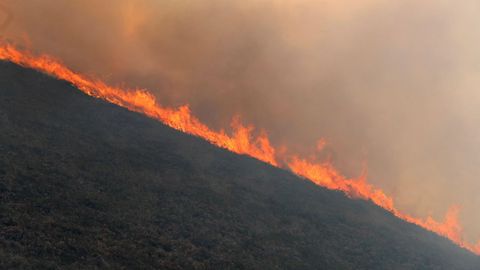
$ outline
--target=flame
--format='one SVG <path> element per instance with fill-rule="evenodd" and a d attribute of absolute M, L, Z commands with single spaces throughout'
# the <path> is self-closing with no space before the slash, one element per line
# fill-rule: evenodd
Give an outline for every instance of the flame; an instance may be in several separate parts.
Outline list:
<path fill-rule="evenodd" d="M 30 53 L 18 50 L 12 45 L 7 44 L 0 47 L 0 59 L 10 61 L 19 65 L 35 69 L 55 77 L 69 82 L 85 93 L 96 98 L 100 98 L 133 111 L 139 112 L 156 119 L 173 128 L 205 139 L 213 144 L 239 154 L 246 154 L 275 166 L 278 166 L 275 156 L 275 151 L 268 138 L 265 131 L 262 130 L 257 137 L 253 136 L 254 126 L 244 126 L 237 117 L 232 120 L 232 124 L 233 134 L 229 136 L 222 130 L 217 132 L 212 130 L 204 124 L 197 118 L 193 116 L 190 109 L 187 105 L 176 108 L 172 108 L 164 107 L 158 104 L 154 96 L 145 90 L 139 89 L 127 91 L 122 89 L 110 86 L 99 80 L 91 79 L 74 72 L 67 68 L 58 61 L 48 56 L 44 55 L 36 57 Z"/>
<path fill-rule="evenodd" d="M 64 66 L 61 62 L 47 55 L 34 56 L 31 52 L 18 49 L 10 44 L 0 44 L 0 60 L 9 61 L 19 65 L 37 70 L 52 76 L 69 82 L 87 95 L 102 99 L 130 110 L 144 114 L 180 131 L 200 137 L 219 147 L 224 148 L 236 153 L 250 156 L 276 167 L 286 167 L 299 176 L 309 180 L 320 186 L 344 192 L 348 197 L 368 200 L 390 212 L 397 217 L 436 233 L 449 239 L 458 245 L 480 256 L 480 242 L 473 244 L 464 240 L 462 236 L 463 230 L 458 218 L 460 210 L 460 206 L 454 206 L 449 209 L 442 221 L 437 221 L 430 216 L 425 219 L 416 218 L 402 212 L 395 207 L 394 200 L 380 189 L 367 182 L 366 173 L 357 179 L 349 179 L 344 176 L 329 162 L 320 162 L 310 159 L 303 158 L 295 154 L 289 154 L 284 146 L 275 148 L 271 143 L 265 130 L 261 130 L 256 133 L 254 126 L 242 124 L 239 117 L 234 117 L 231 123 L 232 132 L 229 134 L 223 130 L 217 131 L 211 129 L 192 114 L 188 105 L 175 108 L 166 107 L 158 104 L 154 96 L 145 90 L 141 89 L 130 90 L 110 86 L 103 82 L 77 73 Z M 322 150 L 326 142 L 322 139 L 317 144 L 317 151 Z"/>

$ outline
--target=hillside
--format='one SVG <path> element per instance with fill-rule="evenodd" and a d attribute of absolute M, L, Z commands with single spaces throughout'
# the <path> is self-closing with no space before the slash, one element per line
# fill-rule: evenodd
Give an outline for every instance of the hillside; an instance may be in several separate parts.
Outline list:
<path fill-rule="evenodd" d="M 85 95 L 67 83 L 10 63 L 0 62 L 0 269 L 319 269 L 480 269 L 480 259 L 443 238 L 394 217 L 384 210 L 366 201 L 348 199 L 341 193 L 324 189 L 284 171 L 245 156 L 237 155 L 211 145 L 203 140 L 181 133 L 143 116 Z"/>

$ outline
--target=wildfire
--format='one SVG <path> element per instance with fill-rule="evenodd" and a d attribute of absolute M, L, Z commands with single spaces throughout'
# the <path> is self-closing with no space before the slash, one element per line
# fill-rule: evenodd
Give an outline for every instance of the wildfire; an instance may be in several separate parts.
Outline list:
<path fill-rule="evenodd" d="M 303 158 L 295 154 L 289 154 L 285 149 L 273 147 L 265 131 L 261 130 L 256 135 L 254 126 L 242 124 L 238 117 L 233 118 L 231 123 L 232 131 L 230 135 L 223 130 L 217 131 L 211 129 L 192 114 L 188 105 L 175 108 L 166 107 L 158 104 L 154 96 L 145 90 L 141 89 L 128 90 L 110 86 L 100 80 L 88 77 L 75 72 L 66 67 L 59 61 L 47 55 L 36 56 L 29 52 L 20 50 L 9 44 L 1 44 L 0 49 L 0 60 L 9 61 L 25 67 L 32 68 L 52 76 L 69 82 L 88 95 L 105 100 L 133 111 L 145 114 L 149 117 L 156 119 L 173 128 L 202 138 L 215 145 L 239 154 L 248 155 L 277 167 L 286 167 L 296 174 L 311 181 L 320 186 L 344 192 L 349 197 L 369 200 L 400 218 L 443 236 L 449 239 L 460 246 L 480 255 L 480 240 L 476 245 L 462 239 L 462 228 L 458 220 L 460 208 L 456 206 L 450 208 L 447 212 L 443 221 L 437 221 L 430 217 L 420 219 L 401 212 L 395 207 L 393 199 L 381 190 L 368 183 L 365 174 L 357 179 L 349 179 L 344 176 L 329 162 L 318 162 Z M 322 140 L 317 144 L 318 151 L 324 147 L 326 141 Z"/>

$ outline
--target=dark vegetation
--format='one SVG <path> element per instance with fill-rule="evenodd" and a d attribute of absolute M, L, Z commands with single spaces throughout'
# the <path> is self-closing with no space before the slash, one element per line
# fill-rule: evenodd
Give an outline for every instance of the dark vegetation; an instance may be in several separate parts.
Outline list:
<path fill-rule="evenodd" d="M 0 62 L 0 269 L 480 269 L 478 257 L 454 245 L 450 241 L 400 220 L 368 202 L 348 199 L 340 193 L 320 188 L 285 171 L 271 167 L 251 158 L 237 155 L 215 147 L 200 139 L 177 132 L 153 120 L 83 94 L 67 83 L 9 63 Z"/>

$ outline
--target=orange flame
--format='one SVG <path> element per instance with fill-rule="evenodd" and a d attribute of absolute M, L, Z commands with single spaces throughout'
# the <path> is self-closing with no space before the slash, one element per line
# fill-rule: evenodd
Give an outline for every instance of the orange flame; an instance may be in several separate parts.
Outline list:
<path fill-rule="evenodd" d="M 255 128 L 250 125 L 244 126 L 236 116 L 232 121 L 231 125 L 233 132 L 229 135 L 224 130 L 216 131 L 211 129 L 194 116 L 187 105 L 176 108 L 165 107 L 157 103 L 155 97 L 144 89 L 127 90 L 110 86 L 101 81 L 74 72 L 55 59 L 46 55 L 36 56 L 27 51 L 22 51 L 9 44 L 2 44 L 0 48 L 0 60 L 9 61 L 25 67 L 32 68 L 52 76 L 69 82 L 88 95 L 108 101 L 112 103 L 136 112 L 142 113 L 149 117 L 156 119 L 173 128 L 202 138 L 215 145 L 239 154 L 248 155 L 279 168 L 283 164 L 294 173 L 311 181 L 320 186 L 344 192 L 348 197 L 369 200 L 400 218 L 443 236 L 449 239 L 460 246 L 480 255 L 480 241 L 476 244 L 469 243 L 462 238 L 462 228 L 458 220 L 460 208 L 456 206 L 450 208 L 447 212 L 443 221 L 436 221 L 431 216 L 423 220 L 401 212 L 394 205 L 394 201 L 380 189 L 368 183 L 365 175 L 355 179 L 347 179 L 329 162 L 317 162 L 306 159 L 294 154 L 290 155 L 285 149 L 273 147 L 265 131 L 261 129 L 259 134 L 254 136 Z M 322 140 L 318 145 L 320 151 L 326 143 Z"/>

